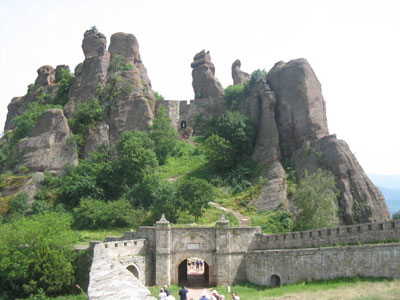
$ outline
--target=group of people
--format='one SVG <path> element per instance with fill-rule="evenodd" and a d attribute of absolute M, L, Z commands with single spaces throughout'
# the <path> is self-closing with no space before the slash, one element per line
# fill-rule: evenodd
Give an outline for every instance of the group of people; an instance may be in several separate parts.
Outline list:
<path fill-rule="evenodd" d="M 195 257 L 190 257 L 192 258 L 187 258 L 187 263 L 189 268 L 192 269 L 196 268 L 196 272 L 197 271 L 203 270 L 204 262 L 204 260 L 203 259 L 199 259 Z"/>
<path fill-rule="evenodd" d="M 201 300 L 225 300 L 225 296 L 223 295 L 219 295 L 216 290 L 214 290 L 212 292 L 210 296 L 207 292 L 205 288 L 202 293 L 202 296 L 198 299 Z M 172 294 L 168 289 L 168 288 L 167 284 L 165 287 L 160 289 L 159 300 L 175 300 L 175 298 Z M 185 287 L 186 286 L 182 286 L 182 288 L 179 292 L 180 300 L 188 300 L 188 291 Z M 235 292 L 233 293 L 232 294 L 232 300 L 240 300 L 240 298 Z M 196 300 L 192 298 L 191 298 L 189 300 Z"/>

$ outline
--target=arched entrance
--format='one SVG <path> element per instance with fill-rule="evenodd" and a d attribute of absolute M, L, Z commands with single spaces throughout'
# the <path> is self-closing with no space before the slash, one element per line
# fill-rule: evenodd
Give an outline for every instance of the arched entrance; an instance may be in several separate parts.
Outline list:
<path fill-rule="evenodd" d="M 207 262 L 206 262 L 200 258 L 194 259 L 186 259 L 181 262 L 178 267 L 178 285 L 184 285 L 190 287 L 205 287 L 209 285 L 210 279 L 210 268 Z"/>
<path fill-rule="evenodd" d="M 279 287 L 281 285 L 281 281 L 279 276 L 277 275 L 272 275 L 270 279 L 270 286 L 274 288 L 277 287 Z"/>
<path fill-rule="evenodd" d="M 138 280 L 139 278 L 139 272 L 136 266 L 132 265 L 129 265 L 126 269 L 130 271 Z"/>

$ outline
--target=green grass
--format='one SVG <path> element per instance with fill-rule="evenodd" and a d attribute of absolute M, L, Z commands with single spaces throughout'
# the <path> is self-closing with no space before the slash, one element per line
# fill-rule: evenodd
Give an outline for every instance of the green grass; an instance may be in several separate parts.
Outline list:
<path fill-rule="evenodd" d="M 84 230 L 75 230 L 75 231 L 78 236 L 78 242 L 73 246 L 88 246 L 90 241 L 94 241 L 95 240 L 100 241 L 104 241 L 105 237 L 108 236 L 122 236 L 125 231 L 129 231 L 132 229 L 128 228 L 115 228 L 113 229 L 106 229 Z"/>
<path fill-rule="evenodd" d="M 172 294 L 173 295 L 174 295 L 176 299 L 179 299 L 178 293 L 181 288 L 182 287 L 175 284 L 173 284 L 169 286 L 168 289 Z M 162 287 L 156 286 L 152 286 L 154 287 L 150 287 L 149 289 L 152 295 L 158 299 L 158 295 L 160 292 L 160 288 Z"/>
<path fill-rule="evenodd" d="M 257 285 L 247 282 L 232 286 L 231 288 L 231 292 L 236 292 L 240 296 L 241 300 L 260 300 L 275 297 L 287 296 L 289 294 L 297 294 L 306 292 L 311 293 L 318 293 L 322 291 L 333 290 L 331 289 L 351 288 L 356 287 L 358 284 L 363 283 L 390 282 L 392 280 L 385 278 L 355 277 L 350 277 L 348 278 L 339 278 L 328 280 L 320 280 L 308 282 L 302 282 L 295 284 L 287 285 L 277 288 L 273 288 Z M 226 299 L 228 295 L 226 287 L 216 287 L 215 289 L 221 294 L 225 295 Z"/>

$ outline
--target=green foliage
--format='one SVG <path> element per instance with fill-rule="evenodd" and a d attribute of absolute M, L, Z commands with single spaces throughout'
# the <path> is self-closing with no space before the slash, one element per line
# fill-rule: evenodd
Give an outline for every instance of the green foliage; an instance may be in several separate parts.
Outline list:
<path fill-rule="evenodd" d="M 212 165 L 213 165 L 219 170 L 224 170 L 229 169 L 233 167 L 232 152 L 232 146 L 230 142 L 216 134 L 212 134 L 211 136 L 207 138 L 203 144 L 203 151 L 206 157 Z"/>
<path fill-rule="evenodd" d="M 31 94 L 35 89 L 35 84 L 29 84 L 27 88 L 27 94 Z"/>
<path fill-rule="evenodd" d="M 93 25 L 90 29 L 91 30 L 96 33 L 98 32 L 98 31 L 97 27 Z"/>
<path fill-rule="evenodd" d="M 253 71 L 250 77 L 250 79 L 249 83 L 248 83 L 250 87 L 254 86 L 254 85 L 259 79 L 264 78 L 267 76 L 267 73 L 264 68 L 263 70 L 260 69 L 256 69 L 258 70 Z"/>
<path fill-rule="evenodd" d="M 121 72 L 129 70 L 132 70 L 134 66 L 133 66 L 131 62 L 126 62 L 126 59 L 122 56 L 117 54 L 112 56 L 110 64 L 110 70 L 113 72 Z"/>
<path fill-rule="evenodd" d="M 282 160 L 282 165 L 285 170 L 286 174 L 287 191 L 287 195 L 292 198 L 296 193 L 298 181 L 296 172 L 293 163 L 287 158 L 286 158 Z"/>
<path fill-rule="evenodd" d="M 56 213 L 46 214 L 36 215 L 30 218 L 22 218 L 11 224 L 6 224 L 0 225 L 0 292 L 6 292 L 10 293 L 12 297 L 25 297 L 31 294 L 37 294 L 41 288 L 48 295 L 54 295 L 65 291 L 70 288 L 74 281 L 74 273 L 72 262 L 75 254 L 74 250 L 71 246 L 74 242 L 76 238 L 70 228 L 70 220 L 64 215 Z"/>
<path fill-rule="evenodd" d="M 45 92 L 45 88 L 42 86 L 38 88 L 37 95 L 37 99 L 39 100 L 39 104 L 43 105 L 44 104 L 48 104 L 52 102 L 52 98 L 51 94 Z"/>
<path fill-rule="evenodd" d="M 199 217 L 202 215 L 209 202 L 213 200 L 214 195 L 214 191 L 212 186 L 206 181 L 202 179 L 194 178 L 189 178 L 191 179 L 184 180 L 177 183 L 177 197 L 181 199 L 182 208 L 195 217 L 195 221 L 197 222 Z"/>
<path fill-rule="evenodd" d="M 398 211 L 394 213 L 393 212 L 392 219 L 395 220 L 399 220 L 400 218 L 400 210 Z"/>
<path fill-rule="evenodd" d="M 167 114 L 165 107 L 161 106 L 157 111 L 157 115 L 154 119 L 151 127 L 149 136 L 153 140 L 154 144 L 154 151 L 157 157 L 158 161 L 160 165 L 164 164 L 167 158 L 174 150 L 176 146 L 178 138 L 178 134 Z"/>
<path fill-rule="evenodd" d="M 260 214 L 251 216 L 251 226 L 260 226 L 263 233 L 275 234 L 278 233 L 290 232 L 292 230 L 293 226 L 292 214 L 290 212 L 283 210 L 276 210 L 278 211 L 263 213 L 265 214 Z"/>
<path fill-rule="evenodd" d="M 64 68 L 60 70 L 60 75 L 59 86 L 57 92 L 55 96 L 52 100 L 52 103 L 55 105 L 65 106 L 65 105 L 68 101 L 68 96 L 69 90 L 72 85 L 74 81 L 74 77 L 70 72 L 70 71 Z"/>
<path fill-rule="evenodd" d="M 47 213 L 52 211 L 52 207 L 49 204 L 49 203 L 43 200 L 37 200 L 33 202 L 32 209 L 32 214 L 38 214 Z"/>
<path fill-rule="evenodd" d="M 162 213 L 164 213 L 170 222 L 175 222 L 177 218 L 178 212 L 181 208 L 179 200 L 175 195 L 175 186 L 163 179 L 156 173 L 147 173 L 144 177 L 142 181 L 134 186 L 130 189 L 128 189 L 125 195 L 126 199 L 135 207 L 142 207 L 153 212 L 153 217 L 149 222 L 153 223 L 160 218 Z"/>
<path fill-rule="evenodd" d="M 87 102 L 80 102 L 78 103 L 76 112 L 73 115 L 68 121 L 69 125 L 75 136 L 72 141 L 75 142 L 80 150 L 80 155 L 89 131 L 97 126 L 103 119 L 103 109 L 98 99 L 93 98 Z"/>
<path fill-rule="evenodd" d="M 294 199 L 299 209 L 299 213 L 296 218 L 295 225 L 296 230 L 308 230 L 329 227 L 334 227 L 338 225 L 337 210 L 337 203 L 338 190 L 335 186 L 335 180 L 333 175 L 329 172 L 325 172 L 319 169 L 316 172 L 309 175 L 305 170 L 305 176 L 301 179 Z"/>
<path fill-rule="evenodd" d="M 8 214 L 11 215 L 15 214 L 20 215 L 24 215 L 25 212 L 28 208 L 28 195 L 24 192 L 20 192 L 15 196 L 10 198 L 9 203 L 9 207 Z"/>
<path fill-rule="evenodd" d="M 155 148 L 153 141 L 146 132 L 139 132 L 134 130 L 132 131 L 128 131 L 123 133 L 117 144 L 117 149 L 119 156 L 119 163 L 125 183 L 130 186 L 142 180 L 146 173 L 151 173 L 158 165 L 157 157 L 153 149 Z"/>
<path fill-rule="evenodd" d="M 250 89 L 248 84 L 244 84 L 242 83 L 240 84 L 232 85 L 228 86 L 225 90 L 224 100 L 227 106 L 231 109 L 238 109 L 243 108 L 250 95 Z"/>
<path fill-rule="evenodd" d="M 128 201 L 121 199 L 121 200 L 105 202 L 101 200 L 96 200 L 88 198 L 81 199 L 80 204 L 73 210 L 74 222 L 74 226 L 81 229 L 110 228 L 131 226 L 136 228 L 140 223 L 145 215 L 142 210 L 134 210 Z"/>
<path fill-rule="evenodd" d="M 163 96 L 156 91 L 154 90 L 152 90 L 154 97 L 155 95 L 156 101 L 161 101 L 165 100 L 164 96 Z"/>

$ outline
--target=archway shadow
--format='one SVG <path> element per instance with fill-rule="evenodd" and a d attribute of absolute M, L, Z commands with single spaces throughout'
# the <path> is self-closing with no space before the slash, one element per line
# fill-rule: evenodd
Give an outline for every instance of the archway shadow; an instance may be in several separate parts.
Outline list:
<path fill-rule="evenodd" d="M 203 266 L 199 266 L 199 268 L 192 264 L 188 264 L 187 258 L 182 261 L 178 267 L 178 281 L 179 285 L 184 285 L 188 287 L 208 287 L 210 279 L 210 269 L 208 264 L 204 260 Z"/>

